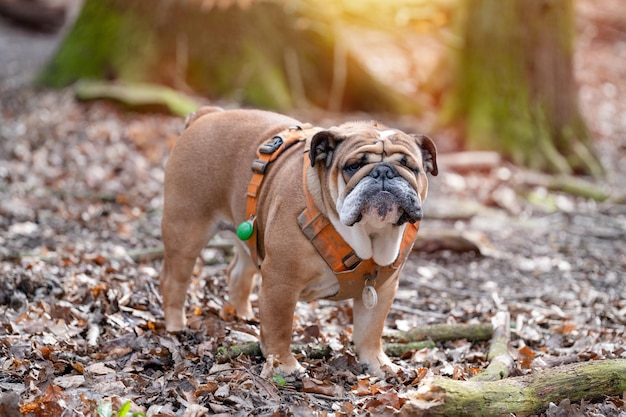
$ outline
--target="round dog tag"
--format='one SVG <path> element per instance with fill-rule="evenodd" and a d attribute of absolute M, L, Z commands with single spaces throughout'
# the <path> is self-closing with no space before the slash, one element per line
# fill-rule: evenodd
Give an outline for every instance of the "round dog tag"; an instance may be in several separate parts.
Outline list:
<path fill-rule="evenodd" d="M 375 307 L 377 304 L 377 293 L 376 289 L 372 286 L 370 285 L 366 285 L 363 290 L 362 295 L 362 300 L 364 305 L 367 309 L 371 309 Z"/>

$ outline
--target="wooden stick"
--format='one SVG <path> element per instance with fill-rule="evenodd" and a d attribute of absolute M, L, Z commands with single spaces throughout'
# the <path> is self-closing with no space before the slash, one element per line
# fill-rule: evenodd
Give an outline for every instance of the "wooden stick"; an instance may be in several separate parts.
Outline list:
<path fill-rule="evenodd" d="M 510 314 L 504 311 L 500 311 L 492 318 L 493 334 L 491 341 L 489 353 L 487 357 L 490 363 L 486 369 L 470 379 L 477 381 L 496 381 L 508 377 L 515 365 L 514 358 L 509 354 L 508 346 L 510 339 Z"/>
<path fill-rule="evenodd" d="M 412 329 L 406 332 L 399 332 L 384 336 L 387 339 L 395 340 L 405 342 L 413 342 L 425 340 L 430 340 L 434 342 L 438 342 L 465 339 L 472 341 L 483 341 L 488 340 L 492 337 L 493 331 L 492 325 L 488 323 L 480 324 L 444 324 L 425 326 Z"/>
<path fill-rule="evenodd" d="M 429 340 L 423 340 L 425 341 L 420 341 L 404 343 L 386 343 L 384 346 L 385 353 L 390 356 L 395 357 L 399 357 L 409 352 L 416 351 L 420 350 L 425 348 L 432 349 L 436 346 L 434 342 Z"/>

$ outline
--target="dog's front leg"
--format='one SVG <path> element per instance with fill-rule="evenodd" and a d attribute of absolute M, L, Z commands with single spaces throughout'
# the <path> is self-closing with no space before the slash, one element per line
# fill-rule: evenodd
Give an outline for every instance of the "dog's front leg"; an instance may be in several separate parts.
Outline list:
<path fill-rule="evenodd" d="M 368 366 L 369 370 L 373 375 L 380 376 L 384 376 L 384 368 L 387 367 L 389 371 L 394 372 L 398 370 L 398 367 L 392 363 L 388 356 L 384 353 L 382 345 L 382 335 L 386 318 L 389 312 L 395 296 L 398 284 L 398 271 L 392 276 L 377 290 L 378 296 L 378 301 L 376 306 L 370 310 L 366 308 L 361 298 L 355 298 L 353 305 L 353 339 L 355 346 L 356 352 L 361 363 Z"/>
<path fill-rule="evenodd" d="M 273 364 L 274 369 L 264 369 L 262 377 L 270 377 L 276 372 L 286 375 L 303 373 L 304 369 L 297 361 L 290 348 L 292 337 L 292 324 L 299 293 L 288 283 L 274 282 L 270 284 L 265 277 L 267 272 L 262 272 L 263 276 L 259 296 L 259 317 L 261 325 L 260 338 L 262 352 L 269 364 Z"/>

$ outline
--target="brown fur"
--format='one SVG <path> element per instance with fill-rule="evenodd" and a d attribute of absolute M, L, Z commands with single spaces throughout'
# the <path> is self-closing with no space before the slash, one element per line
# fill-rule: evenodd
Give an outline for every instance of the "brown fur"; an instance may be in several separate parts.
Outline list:
<path fill-rule="evenodd" d="M 181 331 L 186 325 L 184 309 L 185 298 L 195 260 L 212 235 L 221 230 L 232 230 L 245 219 L 246 189 L 251 176 L 250 167 L 259 145 L 291 125 L 301 125 L 297 120 L 278 114 L 254 110 L 237 110 L 223 111 L 218 108 L 202 108 L 188 119 L 188 127 L 173 150 L 166 168 L 162 231 L 165 253 L 160 279 L 167 331 Z M 300 230 L 296 219 L 305 207 L 302 174 L 304 151 L 310 147 L 314 169 L 309 169 L 308 187 L 321 211 L 331 218 L 338 216 L 333 204 L 336 200 L 341 161 L 368 148 L 367 140 L 374 140 L 382 125 L 358 122 L 345 124 L 325 131 L 336 140 L 335 149 L 329 147 L 314 149 L 315 143 L 321 144 L 324 134 L 308 138 L 306 144 L 294 146 L 281 155 L 268 171 L 259 195 L 256 224 L 262 281 L 259 296 L 259 317 L 261 325 L 261 344 L 265 356 L 278 364 L 278 371 L 291 373 L 302 369 L 290 351 L 293 316 L 297 300 L 308 300 L 331 295 L 338 285 L 335 276 Z M 385 320 L 395 294 L 398 280 L 397 274 L 378 290 L 379 302 L 375 309 L 367 310 L 359 298 L 354 301 L 354 343 L 360 359 L 373 373 L 382 374 L 382 367 L 393 365 L 382 351 L 381 336 Z M 229 297 L 239 316 L 250 318 L 253 314 L 248 298 L 257 269 L 242 243 L 236 241 L 238 252 L 229 268 Z M 403 148 L 423 171 L 421 150 L 415 138 L 402 134 L 395 146 Z M 425 198 L 427 183 L 425 175 L 418 179 L 404 171 L 401 175 Z M 397 164 L 393 156 L 390 163 Z"/>

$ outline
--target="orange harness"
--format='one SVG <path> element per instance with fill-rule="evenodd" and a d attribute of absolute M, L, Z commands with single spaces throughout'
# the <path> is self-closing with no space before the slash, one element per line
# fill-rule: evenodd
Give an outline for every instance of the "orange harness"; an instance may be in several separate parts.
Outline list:
<path fill-rule="evenodd" d="M 403 236 L 399 253 L 396 259 L 391 265 L 385 266 L 376 265 L 372 258 L 364 260 L 358 257 L 352 248 L 335 229 L 329 219 L 320 212 L 315 205 L 306 185 L 306 174 L 310 162 L 305 150 L 305 156 L 303 162 L 303 180 L 307 206 L 298 217 L 298 222 L 303 232 L 319 253 L 336 276 L 340 287 L 337 293 L 326 298 L 332 300 L 340 300 L 351 298 L 360 297 L 365 286 L 371 286 L 377 289 L 385 283 L 402 265 L 408 257 L 412 248 L 419 226 L 419 222 L 407 224 Z M 254 221 L 259 190 L 269 163 L 273 161 L 285 150 L 294 144 L 304 142 L 312 128 L 308 126 L 304 127 L 297 126 L 288 129 L 275 136 L 268 142 L 260 146 L 257 152 L 257 158 L 252 165 L 253 176 L 248 186 L 246 213 L 248 219 Z M 257 240 L 256 227 L 254 228 L 251 238 L 247 240 L 251 255 L 255 263 L 258 264 Z"/>

